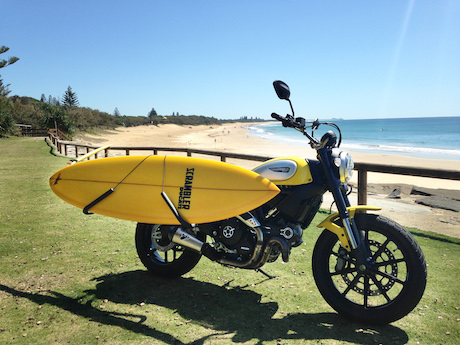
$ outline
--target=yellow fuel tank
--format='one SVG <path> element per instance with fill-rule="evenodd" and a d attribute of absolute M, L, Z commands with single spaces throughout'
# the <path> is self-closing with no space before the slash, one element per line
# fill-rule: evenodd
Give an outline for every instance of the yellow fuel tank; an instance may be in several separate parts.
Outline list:
<path fill-rule="evenodd" d="M 268 179 L 277 185 L 299 185 L 311 183 L 313 180 L 308 162 L 307 160 L 294 156 L 289 156 L 287 157 L 282 157 L 269 160 L 254 168 L 253 171 Z"/>

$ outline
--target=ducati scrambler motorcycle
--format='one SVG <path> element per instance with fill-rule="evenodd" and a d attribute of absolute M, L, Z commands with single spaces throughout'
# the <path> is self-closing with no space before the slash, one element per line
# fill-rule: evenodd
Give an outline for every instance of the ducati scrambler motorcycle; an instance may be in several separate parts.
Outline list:
<path fill-rule="evenodd" d="M 198 262 L 203 255 L 218 263 L 239 268 L 259 270 L 266 263 L 274 262 L 280 255 L 284 263 L 288 261 L 291 250 L 302 243 L 303 229 L 307 229 L 320 207 L 323 195 L 327 190 L 332 193 L 338 212 L 327 217 L 317 226 L 325 229 L 316 242 L 312 257 L 312 270 L 317 287 L 328 304 L 343 316 L 359 322 L 378 324 L 393 322 L 405 316 L 416 307 L 424 292 L 427 276 L 425 259 L 421 249 L 411 234 L 402 226 L 387 218 L 366 212 L 380 209 L 368 206 L 351 206 L 347 196 L 351 187 L 347 185 L 354 166 L 351 156 L 340 149 L 341 135 L 339 127 L 333 123 L 315 121 L 308 126 L 304 118 L 295 118 L 288 85 L 278 80 L 273 83 L 278 97 L 289 102 L 292 114 L 285 117 L 272 113 L 272 117 L 281 122 L 284 127 L 290 127 L 303 133 L 309 141 L 310 146 L 317 152 L 317 160 L 307 160 L 295 157 L 273 158 L 252 170 L 270 180 L 280 188 L 280 194 L 251 212 L 232 218 L 205 224 L 188 224 L 182 220 L 180 226 L 138 223 L 136 231 L 136 246 L 140 260 L 152 274 L 165 277 L 178 277 L 190 271 Z M 330 130 L 318 140 L 313 134 L 320 125 L 331 125 L 339 135 Z M 306 132 L 311 127 L 311 134 Z"/>

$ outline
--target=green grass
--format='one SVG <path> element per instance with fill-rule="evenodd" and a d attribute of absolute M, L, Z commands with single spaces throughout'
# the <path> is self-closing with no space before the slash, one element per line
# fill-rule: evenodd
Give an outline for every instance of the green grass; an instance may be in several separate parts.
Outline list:
<path fill-rule="evenodd" d="M 57 198 L 49 188 L 48 179 L 55 171 L 65 166 L 69 159 L 53 156 L 43 139 L 0 139 L 0 256 L 2 271 L 0 275 L 0 344 L 9 344 L 173 344 L 189 343 L 204 344 L 418 344 L 460 344 L 460 282 L 460 240 L 412 229 L 427 258 L 429 279 L 426 292 L 418 307 L 406 317 L 390 325 L 374 327 L 349 322 L 336 314 L 324 301 L 317 290 L 311 274 L 311 252 L 320 230 L 312 226 L 304 235 L 305 244 L 294 250 L 289 263 L 276 262 L 265 266 L 265 270 L 278 277 L 271 280 L 253 271 L 227 268 L 203 259 L 194 270 L 182 278 L 175 280 L 155 279 L 147 273 L 137 257 L 134 242 L 135 223 L 94 215 L 88 216 Z M 314 221 L 315 226 L 325 215 L 320 213 Z"/>

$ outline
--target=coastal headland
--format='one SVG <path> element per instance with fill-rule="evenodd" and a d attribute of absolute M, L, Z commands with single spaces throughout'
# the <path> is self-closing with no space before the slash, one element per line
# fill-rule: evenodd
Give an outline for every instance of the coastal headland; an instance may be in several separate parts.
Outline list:
<path fill-rule="evenodd" d="M 245 123 L 229 123 L 222 125 L 181 126 L 170 124 L 155 126 L 121 127 L 111 131 L 106 131 L 96 134 L 77 135 L 73 140 L 94 146 L 141 147 L 191 148 L 215 151 L 257 155 L 270 157 L 297 156 L 316 160 L 316 152 L 309 147 L 306 140 L 305 147 L 272 141 L 268 138 L 261 138 L 250 135 Z M 435 203 L 419 203 L 427 195 L 412 194 L 414 187 L 428 188 L 430 193 L 439 199 L 447 199 L 448 204 L 460 203 L 460 181 L 456 181 L 381 173 L 368 173 L 369 192 L 368 205 L 383 207 L 380 213 L 408 227 L 412 227 L 460 238 L 460 217 L 458 211 L 441 208 Z M 387 164 L 400 166 L 433 168 L 460 171 L 460 160 L 429 159 L 402 155 L 393 155 L 374 153 L 350 152 L 355 162 Z M 250 169 L 254 168 L 260 162 L 239 160 L 229 160 L 228 162 Z M 329 209 L 333 198 L 326 193 L 322 207 Z M 351 193 L 352 204 L 356 204 L 356 193 Z M 173 152 L 160 152 L 160 154 L 177 155 Z M 112 152 L 111 155 L 123 155 L 123 152 Z M 352 180 L 352 184 L 356 185 L 357 173 Z M 204 156 L 204 158 L 219 159 L 215 157 Z M 138 154 L 146 154 L 140 150 Z"/>

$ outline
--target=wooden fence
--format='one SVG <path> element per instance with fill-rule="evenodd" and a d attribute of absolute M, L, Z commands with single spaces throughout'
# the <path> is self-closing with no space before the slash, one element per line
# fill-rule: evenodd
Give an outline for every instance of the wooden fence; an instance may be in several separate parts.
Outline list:
<path fill-rule="evenodd" d="M 363 205 L 367 204 L 367 176 L 368 172 L 384 173 L 443 179 L 454 180 L 460 181 L 460 171 L 451 170 L 407 167 L 383 164 L 355 163 L 355 169 L 358 173 L 358 205 Z M 228 158 L 263 162 L 274 157 L 220 152 L 187 148 L 148 147 L 109 147 L 90 158 L 96 159 L 101 156 L 105 157 L 109 157 L 109 151 L 122 151 L 128 157 L 131 151 L 145 151 L 146 154 L 151 154 L 156 155 L 160 152 L 183 152 L 190 157 L 194 154 L 207 155 L 220 157 L 220 161 L 225 162 Z M 56 137 L 53 132 L 49 132 L 48 137 L 51 142 L 57 149 L 62 154 L 66 156 L 72 156 L 76 159 L 98 148 L 90 145 L 80 144 L 69 141 L 63 141 Z"/>
<path fill-rule="evenodd" d="M 48 130 L 46 129 L 35 129 L 23 127 L 19 128 L 18 128 L 15 134 L 16 135 L 20 136 L 37 137 L 43 137 L 48 135 Z"/>
<path fill-rule="evenodd" d="M 58 141 L 60 139 L 68 140 L 66 141 L 71 141 L 70 137 L 69 137 L 63 132 L 59 129 L 52 128 L 48 130 L 48 132 L 50 136 L 52 135 L 56 137 L 57 137 Z"/>
<path fill-rule="evenodd" d="M 358 173 L 358 204 L 363 205 L 367 204 L 367 173 L 370 172 L 385 173 L 403 175 L 443 179 L 460 181 L 460 171 L 440 169 L 420 168 L 399 166 L 383 164 L 355 163 L 355 169 Z"/>

